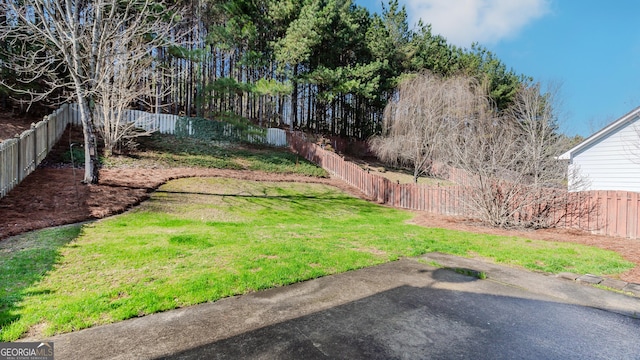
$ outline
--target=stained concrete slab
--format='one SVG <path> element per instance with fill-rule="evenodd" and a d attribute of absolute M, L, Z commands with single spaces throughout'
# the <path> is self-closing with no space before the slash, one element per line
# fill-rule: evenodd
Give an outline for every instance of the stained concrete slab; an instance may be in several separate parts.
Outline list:
<path fill-rule="evenodd" d="M 635 295 L 640 297 L 640 284 L 627 284 L 623 289 L 623 291 L 626 291 L 634 294 Z"/>
<path fill-rule="evenodd" d="M 598 285 L 601 285 L 605 287 L 617 290 L 623 290 L 628 284 L 627 282 L 615 279 L 612 279 L 606 278 Z"/>
<path fill-rule="evenodd" d="M 581 276 L 576 279 L 577 282 L 589 284 L 594 285 L 600 284 L 604 279 L 604 278 L 589 274 L 586 274 Z"/>
<path fill-rule="evenodd" d="M 581 275 L 577 274 L 568 272 L 561 272 L 563 273 L 559 273 L 556 275 L 559 279 L 560 278 L 568 280 L 574 281 Z"/>

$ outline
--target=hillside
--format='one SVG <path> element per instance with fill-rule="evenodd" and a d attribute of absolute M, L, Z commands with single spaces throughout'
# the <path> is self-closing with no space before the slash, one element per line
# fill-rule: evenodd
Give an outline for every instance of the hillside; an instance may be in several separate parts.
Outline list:
<path fill-rule="evenodd" d="M 31 124 L 41 120 L 41 118 L 34 116 L 18 116 L 9 112 L 0 112 L 0 141 L 11 138 L 17 135 L 30 128 Z"/>

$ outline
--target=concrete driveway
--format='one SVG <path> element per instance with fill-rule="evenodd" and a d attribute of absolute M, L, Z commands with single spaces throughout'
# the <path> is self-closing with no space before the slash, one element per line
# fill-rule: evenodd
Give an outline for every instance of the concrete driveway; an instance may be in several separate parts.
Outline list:
<path fill-rule="evenodd" d="M 452 358 L 501 359 L 640 359 L 640 299 L 553 277 L 477 261 L 439 254 L 430 254 L 419 259 L 405 259 L 392 263 L 191 307 L 171 311 L 45 339 L 54 342 L 56 359 L 242 359 L 448 359 Z M 445 267 L 484 271 L 489 277 L 484 280 L 457 273 L 449 269 L 430 266 L 432 260 Z"/>

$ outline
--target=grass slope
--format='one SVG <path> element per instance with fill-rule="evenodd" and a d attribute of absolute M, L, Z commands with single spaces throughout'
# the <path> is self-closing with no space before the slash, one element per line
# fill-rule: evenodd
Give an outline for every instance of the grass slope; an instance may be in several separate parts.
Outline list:
<path fill-rule="evenodd" d="M 232 144 L 219 144 L 191 138 L 182 138 L 170 135 L 154 134 L 148 138 L 142 138 L 142 150 L 135 153 L 135 157 L 114 157 L 102 159 L 106 167 L 131 166 L 143 167 L 147 166 L 154 167 L 162 166 L 167 167 L 191 167 L 245 170 L 255 170 L 273 173 L 287 173 L 318 177 L 327 177 L 328 175 L 326 171 L 296 154 L 278 148 Z"/>
<path fill-rule="evenodd" d="M 47 336 L 152 313 L 287 284 L 435 251 L 465 256 L 479 256 L 535 270 L 551 272 L 567 271 L 597 274 L 617 274 L 634 266 L 613 252 L 573 244 L 557 243 L 419 227 L 407 223 L 412 213 L 376 205 L 347 195 L 331 187 L 317 184 L 267 183 L 215 178 L 191 178 L 172 181 L 161 187 L 148 202 L 130 212 L 84 226 L 29 234 L 35 239 L 21 250 L 1 254 L 0 267 L 5 275 L 0 282 L 0 310 L 1 340 L 14 340 L 31 330 Z M 44 256 L 36 255 L 39 248 L 47 249 Z"/>

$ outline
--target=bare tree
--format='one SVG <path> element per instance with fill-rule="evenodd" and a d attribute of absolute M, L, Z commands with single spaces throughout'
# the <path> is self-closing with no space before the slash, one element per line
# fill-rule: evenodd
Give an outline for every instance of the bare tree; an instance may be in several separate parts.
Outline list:
<path fill-rule="evenodd" d="M 511 108 L 499 114 L 482 88 L 468 78 L 458 77 L 443 79 L 430 74 L 419 74 L 401 83 L 395 99 L 389 103 L 385 111 L 383 136 L 371 139 L 372 150 L 384 161 L 411 164 L 414 168 L 414 179 L 434 168 L 431 163 L 447 164 L 456 169 L 456 179 L 465 189 L 462 200 L 477 217 L 486 222 L 499 227 L 519 226 L 538 227 L 552 226 L 561 218 L 570 218 L 569 209 L 584 210 L 569 203 L 564 186 L 567 165 L 555 159 L 565 149 L 564 138 L 558 132 L 558 127 L 555 91 L 542 92 L 539 84 L 531 84 L 520 89 Z"/>
<path fill-rule="evenodd" d="M 172 45 L 172 39 L 184 37 L 177 28 L 178 23 L 175 18 L 165 19 L 165 16 L 150 8 L 155 4 L 147 0 L 142 2 L 128 2 L 117 12 L 111 11 L 107 14 L 103 14 L 102 26 L 98 29 L 100 33 L 100 39 L 84 46 L 98 46 L 98 55 L 91 70 L 94 78 L 93 93 L 95 120 L 105 146 L 105 156 L 109 156 L 120 143 L 138 136 L 149 134 L 149 131 L 140 131 L 141 127 L 147 129 L 151 128 L 146 124 L 152 120 L 151 116 L 139 119 L 134 123 L 129 121 L 126 116 L 128 110 L 134 105 L 141 105 L 146 108 L 153 108 L 152 100 L 166 96 L 172 89 L 167 88 L 163 91 L 154 74 L 157 69 L 157 63 L 153 55 L 159 49 Z M 103 6 L 104 0 L 100 0 L 99 6 Z"/>
<path fill-rule="evenodd" d="M 566 164 L 557 160 L 557 156 L 561 154 L 565 147 L 565 138 L 559 134 L 553 92 L 541 93 L 539 84 L 534 84 L 520 89 L 511 108 L 502 114 L 498 114 L 488 106 L 476 108 L 473 119 L 463 124 L 459 124 L 456 141 L 449 142 L 449 153 L 454 166 L 467 172 L 468 176 L 465 202 L 481 219 L 493 225 L 503 227 L 513 226 L 546 227 L 557 223 L 559 217 L 572 215 L 562 213 L 577 207 L 567 203 L 568 199 L 564 183 L 566 179 Z"/>
<path fill-rule="evenodd" d="M 475 117 L 459 124 L 452 140 L 447 144 L 451 162 L 454 167 L 463 171 L 467 174 L 463 184 L 465 188 L 463 201 L 468 208 L 480 219 L 495 226 L 504 227 L 510 225 L 517 213 L 523 209 L 519 206 L 527 190 L 521 186 L 525 177 L 519 169 L 523 151 L 518 143 L 518 130 L 514 123 L 505 119 L 488 106 L 476 108 Z"/>
<path fill-rule="evenodd" d="M 445 157 L 442 149 L 446 143 L 450 133 L 457 124 L 470 116 L 469 111 L 474 109 L 474 105 L 479 100 L 473 91 L 474 83 L 470 78 L 460 77 L 455 77 L 444 79 L 430 73 L 424 73 L 408 78 L 399 85 L 396 97 L 385 108 L 382 136 L 372 138 L 370 142 L 373 150 L 380 159 L 389 163 L 395 163 L 399 162 L 413 167 L 414 182 L 417 182 L 419 176 L 430 171 L 432 162 L 437 159 Z"/>
<path fill-rule="evenodd" d="M 22 82 L 29 83 L 37 80 L 42 83 L 40 91 L 26 90 L 35 102 L 60 89 L 69 90 L 78 104 L 83 128 L 85 151 L 85 183 L 94 183 L 98 182 L 98 156 L 96 142 L 95 124 L 93 120 L 94 106 L 101 101 L 106 101 L 105 107 L 132 101 L 134 93 L 138 95 L 146 94 L 147 90 L 118 92 L 113 90 L 130 90 L 136 74 L 149 65 L 147 58 L 153 54 L 154 48 L 167 43 L 178 14 L 163 8 L 160 3 L 149 0 L 126 1 L 110 0 L 85 1 L 81 0 L 5 0 L 0 3 L 0 12 L 6 15 L 6 21 L 0 24 L 0 38 L 7 45 L 4 49 L 7 61 L 0 65 L 11 68 L 19 77 Z M 119 127 L 118 123 L 108 124 L 113 114 L 121 114 L 121 110 L 106 111 L 108 116 L 99 124 L 101 131 L 113 140 L 113 129 Z M 11 87 L 15 91 L 21 91 L 18 87 L 0 79 L 3 85 Z M 116 86 L 125 86 L 119 89 L 112 89 Z"/>
<path fill-rule="evenodd" d="M 519 125 L 519 138 L 518 142 L 522 148 L 524 160 L 521 166 L 522 172 L 527 174 L 532 184 L 537 187 L 563 187 L 562 181 L 566 173 L 566 164 L 556 159 L 567 146 L 567 138 L 560 135 L 557 114 L 559 85 L 554 85 L 542 92 L 540 84 L 536 83 L 522 88 L 517 94 L 511 107 L 508 112 L 508 116 Z"/>

